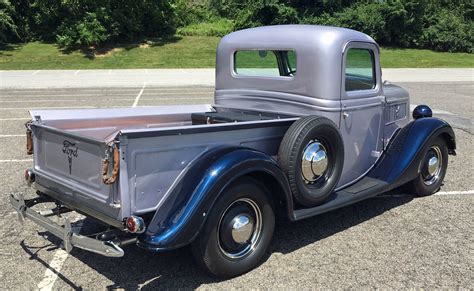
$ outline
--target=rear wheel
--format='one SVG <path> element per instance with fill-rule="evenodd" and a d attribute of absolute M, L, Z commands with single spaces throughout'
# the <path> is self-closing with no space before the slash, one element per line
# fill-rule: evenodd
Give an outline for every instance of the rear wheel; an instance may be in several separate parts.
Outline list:
<path fill-rule="evenodd" d="M 191 247 L 197 263 L 207 271 L 213 275 L 226 278 L 236 276 L 249 271 L 261 263 L 267 254 L 274 230 L 275 220 L 272 204 L 264 188 L 256 181 L 250 178 L 242 178 L 227 188 L 214 206 L 212 211 L 207 219 L 203 229 Z"/>
<path fill-rule="evenodd" d="M 413 194 L 419 196 L 427 196 L 433 194 L 438 191 L 442 183 L 446 173 L 448 161 L 448 149 L 445 140 L 440 137 L 436 137 L 429 142 L 427 147 L 425 147 L 419 166 L 420 173 L 416 178 L 407 184 L 408 190 Z"/>

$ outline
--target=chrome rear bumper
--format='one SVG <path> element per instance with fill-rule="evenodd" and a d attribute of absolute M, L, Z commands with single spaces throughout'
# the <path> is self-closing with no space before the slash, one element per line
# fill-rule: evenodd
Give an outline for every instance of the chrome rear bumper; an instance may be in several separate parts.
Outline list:
<path fill-rule="evenodd" d="M 124 250 L 119 246 L 124 245 L 119 241 L 111 240 L 105 241 L 81 235 L 72 231 L 71 225 L 67 218 L 64 218 L 64 225 L 59 225 L 47 217 L 54 215 L 54 211 L 42 213 L 36 211 L 31 208 L 33 206 L 40 203 L 52 202 L 55 201 L 48 197 L 40 197 L 28 200 L 24 200 L 23 196 L 21 193 L 17 199 L 12 195 L 10 195 L 10 203 L 17 212 L 18 214 L 19 221 L 23 224 L 26 218 L 27 218 L 44 228 L 63 241 L 65 250 L 69 253 L 73 247 L 75 247 L 102 255 L 109 257 L 120 257 L 124 256 Z M 125 244 L 134 243 L 136 239 L 128 239 Z"/>

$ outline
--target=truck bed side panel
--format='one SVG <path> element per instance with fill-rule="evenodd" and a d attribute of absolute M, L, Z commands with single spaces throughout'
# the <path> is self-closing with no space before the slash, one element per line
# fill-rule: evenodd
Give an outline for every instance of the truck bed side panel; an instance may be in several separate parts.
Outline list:
<path fill-rule="evenodd" d="M 288 128 L 294 120 L 288 119 L 264 125 L 265 121 L 256 126 L 248 128 L 241 123 L 230 126 L 226 125 L 209 125 L 201 131 L 195 127 L 188 134 L 184 128 L 181 133 L 177 131 L 171 131 L 169 136 L 160 131 L 160 136 L 151 137 L 149 133 L 143 133 L 144 137 L 139 137 L 140 133 L 133 134 L 127 141 L 127 154 L 130 191 L 131 197 L 131 212 L 136 214 L 148 212 L 157 209 L 166 197 L 172 187 L 179 187 L 179 183 L 187 183 L 180 179 L 180 175 L 193 159 L 198 159 L 203 153 L 211 148 L 221 145 L 237 145 L 254 149 L 264 152 L 271 156 L 276 156 L 282 138 Z M 179 199 L 179 197 L 172 197 L 172 199 Z"/>

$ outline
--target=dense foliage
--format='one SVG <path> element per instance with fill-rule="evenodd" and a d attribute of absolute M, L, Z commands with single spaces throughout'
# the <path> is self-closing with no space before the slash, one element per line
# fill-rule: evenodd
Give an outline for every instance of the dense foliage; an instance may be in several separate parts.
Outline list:
<path fill-rule="evenodd" d="M 0 43 L 3 42 L 8 41 L 9 39 L 18 37 L 17 31 L 17 27 L 12 17 L 15 13 L 14 9 L 8 0 L 0 0 Z"/>
<path fill-rule="evenodd" d="M 16 34 L 9 31 L 6 38 L 11 41 L 16 40 L 28 41 L 32 39 L 49 40 L 55 40 L 60 46 L 71 47 L 84 45 L 89 46 L 115 41 L 133 41 L 146 36 L 161 36 L 175 33 L 176 22 L 175 11 L 173 4 L 166 0 L 137 0 L 133 1 L 125 0 L 17 0 L 12 2 L 13 10 L 12 16 L 17 26 L 21 26 L 21 32 Z"/>
<path fill-rule="evenodd" d="M 136 41 L 146 37 L 158 37 L 173 34 L 176 30 L 183 35 L 208 35 L 221 36 L 233 30 L 263 25 L 299 23 L 333 25 L 351 28 L 367 33 L 382 45 L 417 48 L 427 48 L 442 51 L 454 51 L 473 52 L 474 34 L 474 5 L 472 0 L 372 0 L 195 0 L 27 0 L 0 0 L 0 42 L 27 41 L 34 39 L 55 41 L 63 47 L 93 46 L 110 42 L 127 41 Z"/>

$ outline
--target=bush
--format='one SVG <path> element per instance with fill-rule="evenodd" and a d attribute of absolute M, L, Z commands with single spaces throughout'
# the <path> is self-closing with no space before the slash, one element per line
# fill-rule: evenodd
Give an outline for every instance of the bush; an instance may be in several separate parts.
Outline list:
<path fill-rule="evenodd" d="M 259 26 L 266 25 L 287 24 L 291 24 L 298 23 L 299 21 L 296 10 L 293 8 L 276 2 L 272 2 L 263 0 L 254 2 L 245 9 L 241 10 L 237 17 L 235 21 L 234 29 L 240 29 Z"/>
<path fill-rule="evenodd" d="M 0 0 L 0 43 L 11 41 L 18 38 L 17 27 L 11 15 L 14 14 L 14 9 L 8 0 Z"/>
<path fill-rule="evenodd" d="M 361 2 L 333 14 L 325 13 L 315 17 L 305 17 L 302 22 L 313 24 L 329 25 L 345 27 L 361 31 L 373 37 L 379 44 L 400 47 L 412 47 L 454 52 L 472 52 L 474 31 L 472 19 L 472 10 L 467 3 L 461 5 L 462 9 L 457 9 L 453 6 L 450 10 L 442 8 L 441 4 L 433 2 L 428 5 L 422 1 L 399 1 L 395 2 L 369 3 L 368 4 Z"/>
<path fill-rule="evenodd" d="M 376 1 L 358 0 L 132 0 L 14 0 L 0 0 L 0 41 L 29 40 L 33 39 L 48 40 L 55 40 L 63 47 L 100 45 L 107 42 L 136 41 L 146 37 L 159 37 L 173 34 L 178 26 L 180 35 L 204 35 L 221 36 L 233 30 L 264 25 L 303 23 L 331 25 L 351 28 L 367 33 L 382 45 L 417 48 L 425 48 L 446 51 L 462 51 L 473 52 L 473 30 L 474 2 L 470 0 L 417 1 L 413 0 L 380 0 Z"/>
<path fill-rule="evenodd" d="M 449 10 L 443 9 L 433 16 L 431 19 L 432 24 L 423 31 L 421 38 L 421 46 L 427 48 L 439 51 L 460 52 L 466 52 L 473 53 L 474 37 L 474 24 L 470 21 L 466 21 L 461 17 L 455 14 Z"/>
<path fill-rule="evenodd" d="M 177 30 L 177 34 L 184 36 L 216 36 L 221 37 L 233 31 L 234 26 L 233 22 L 227 19 L 220 19 L 213 22 L 202 22 L 190 24 Z"/>
<path fill-rule="evenodd" d="M 133 1 L 123 0 L 20 0 L 24 1 L 31 1 L 29 14 L 32 28 L 30 33 L 37 38 L 46 40 L 55 39 L 59 45 L 66 47 L 96 45 L 113 41 L 134 41 L 146 37 L 157 37 L 174 34 L 176 25 L 176 15 L 170 1 L 162 0 L 137 0 Z"/>
<path fill-rule="evenodd" d="M 413 12 L 408 11 L 400 2 L 395 2 L 391 4 L 386 2 L 382 3 L 360 4 L 346 8 L 343 11 L 332 14 L 324 13 L 317 17 L 303 19 L 306 23 L 339 26 L 349 28 L 363 32 L 374 38 L 378 43 L 388 45 L 396 45 L 406 47 L 413 43 L 421 28 L 422 20 L 417 20 L 418 18 L 413 16 Z"/>
<path fill-rule="evenodd" d="M 173 6 L 176 13 L 176 23 L 178 27 L 184 27 L 191 24 L 197 24 L 203 22 L 211 22 L 218 21 L 221 17 L 216 17 L 216 13 L 213 9 L 209 8 L 210 4 L 210 0 L 175 0 L 175 4 Z"/>
<path fill-rule="evenodd" d="M 57 36 L 57 42 L 60 46 L 65 47 L 71 47 L 77 45 L 88 45 L 86 46 L 96 45 L 105 42 L 109 37 L 106 29 L 98 19 L 95 13 L 86 13 L 86 16 L 80 21 L 71 25 L 65 25 L 59 28 L 59 32 Z"/>

